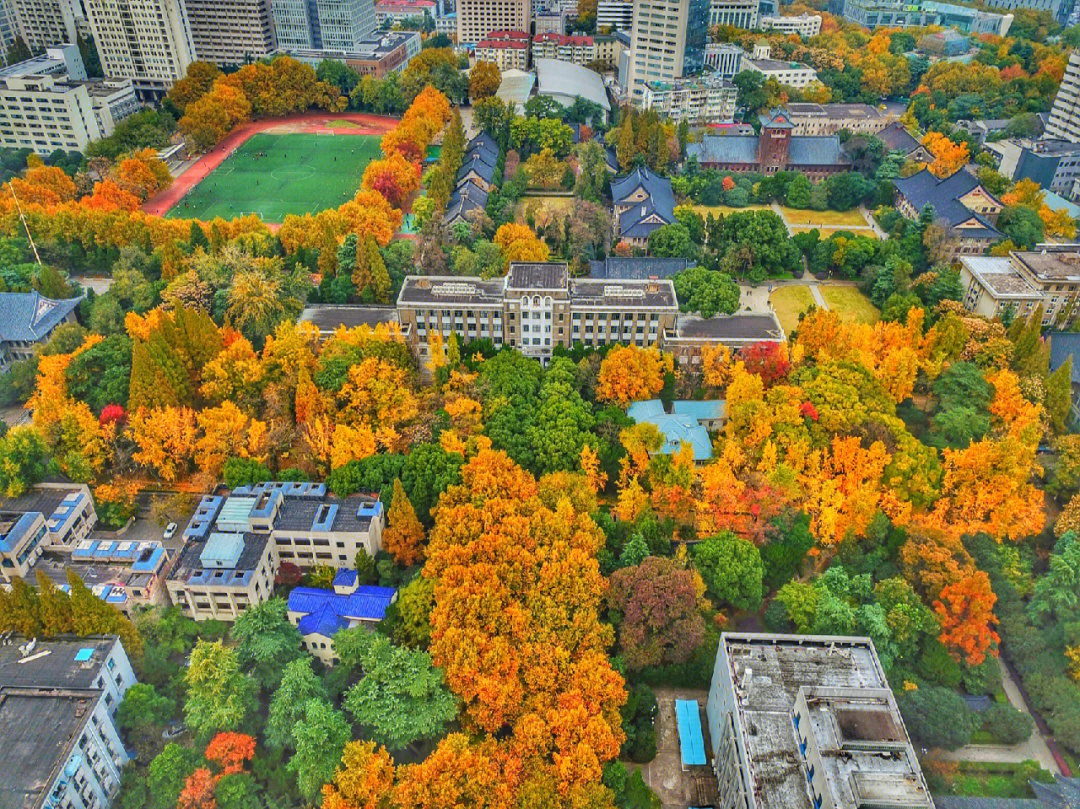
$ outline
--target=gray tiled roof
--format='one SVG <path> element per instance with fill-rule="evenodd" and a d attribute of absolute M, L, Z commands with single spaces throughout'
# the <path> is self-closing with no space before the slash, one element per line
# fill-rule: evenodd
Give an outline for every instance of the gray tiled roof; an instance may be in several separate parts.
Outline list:
<path fill-rule="evenodd" d="M 643 187 L 648 194 L 657 212 L 668 222 L 673 221 L 674 195 L 670 181 L 652 172 L 646 168 L 639 167 L 625 177 L 613 179 L 611 183 L 612 198 L 616 203 L 625 199 L 639 187 Z"/>
<path fill-rule="evenodd" d="M 699 163 L 731 163 L 754 164 L 758 163 L 758 138 L 754 136 L 705 136 L 700 143 L 689 144 L 686 149 L 686 157 L 695 157 Z"/>
<path fill-rule="evenodd" d="M 74 310 L 82 299 L 76 298 L 61 300 L 51 300 L 34 291 L 27 293 L 0 293 L 0 340 L 37 342 L 45 337 Z"/>
<path fill-rule="evenodd" d="M 481 151 L 475 151 L 466 156 L 461 168 L 458 173 L 456 178 L 456 182 L 460 183 L 471 171 L 475 171 L 477 175 L 486 182 L 490 184 L 494 181 L 495 173 L 495 166 L 494 162 L 489 162 Z"/>
<path fill-rule="evenodd" d="M 627 257 L 610 256 L 601 260 L 589 261 L 589 277 L 596 279 L 619 280 L 647 280 L 651 278 L 669 278 L 691 266 L 694 262 L 681 258 Z"/>
<path fill-rule="evenodd" d="M 907 178 L 898 178 L 893 181 L 896 188 L 919 212 L 928 204 L 933 207 L 936 219 L 943 220 L 952 228 L 975 217 L 983 228 L 964 228 L 964 234 L 968 236 L 985 236 L 996 238 L 1001 235 L 988 220 L 964 206 L 958 199 L 981 185 L 977 179 L 962 169 L 945 178 L 937 178 L 927 168 Z"/>
<path fill-rule="evenodd" d="M 900 151 L 905 154 L 909 154 L 919 147 L 920 143 L 898 122 L 892 122 L 876 134 L 884 144 L 887 151 Z"/>
<path fill-rule="evenodd" d="M 470 180 L 459 185 L 452 194 L 447 204 L 447 208 L 444 218 L 444 222 L 451 222 L 458 218 L 463 218 L 472 211 L 486 209 L 488 194 L 479 186 Z"/>
<path fill-rule="evenodd" d="M 1054 331 L 1049 334 L 1050 348 L 1050 370 L 1058 370 L 1071 356 L 1072 360 L 1072 371 L 1071 380 L 1073 385 L 1080 384 L 1080 333 Z"/>
<path fill-rule="evenodd" d="M 789 166 L 819 166 L 846 165 L 850 162 L 844 157 L 838 137 L 832 134 L 831 136 L 793 136 L 790 141 L 789 150 Z"/>

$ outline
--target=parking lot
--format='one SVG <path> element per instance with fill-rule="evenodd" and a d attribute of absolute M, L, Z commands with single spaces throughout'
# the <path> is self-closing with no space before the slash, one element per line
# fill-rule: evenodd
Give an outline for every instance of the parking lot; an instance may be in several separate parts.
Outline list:
<path fill-rule="evenodd" d="M 710 806 L 715 804 L 717 796 L 717 782 L 711 766 L 683 768 L 676 722 L 675 699 L 697 700 L 701 708 L 701 720 L 707 757 L 711 750 L 704 710 L 708 695 L 707 690 L 683 689 L 659 687 L 655 691 L 657 702 L 656 730 L 657 734 L 657 754 L 653 761 L 640 766 L 643 779 L 660 799 L 664 807 Z"/>

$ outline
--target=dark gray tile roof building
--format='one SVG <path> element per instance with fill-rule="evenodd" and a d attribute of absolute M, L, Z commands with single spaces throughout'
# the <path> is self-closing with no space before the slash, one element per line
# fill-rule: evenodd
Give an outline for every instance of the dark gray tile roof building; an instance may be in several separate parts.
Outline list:
<path fill-rule="evenodd" d="M 677 258 L 629 257 L 610 256 L 601 260 L 589 261 L 589 274 L 591 278 L 614 280 L 647 280 L 651 278 L 667 279 L 695 264 L 690 260 Z"/>
<path fill-rule="evenodd" d="M 1048 335 L 1050 343 L 1050 367 L 1052 372 L 1061 367 L 1068 359 L 1072 358 L 1072 369 L 1071 378 L 1073 386 L 1080 385 L 1080 333 L 1055 331 Z"/>
<path fill-rule="evenodd" d="M 0 293 L 0 342 L 13 342 L 18 341 L 37 342 L 42 340 L 74 310 L 82 299 L 78 298 L 55 300 L 44 297 L 35 291 L 25 293 Z"/>
<path fill-rule="evenodd" d="M 472 172 L 489 185 L 493 183 L 496 171 L 495 166 L 495 161 L 489 160 L 490 156 L 480 151 L 474 151 L 465 155 L 463 164 L 456 177 L 456 182 L 461 183 Z"/>
<path fill-rule="evenodd" d="M 943 220 L 951 228 L 975 218 L 982 228 L 964 228 L 966 236 L 984 236 L 996 238 L 1002 235 L 985 217 L 968 209 L 959 199 L 980 186 L 979 180 L 963 169 L 945 178 L 937 178 L 927 168 L 907 178 L 898 178 L 893 181 L 898 192 L 919 212 L 927 205 L 933 206 L 936 219 Z"/>
<path fill-rule="evenodd" d="M 392 306 L 379 306 L 320 304 L 313 304 L 306 307 L 300 315 L 299 321 L 313 323 L 322 334 L 331 334 L 340 327 L 353 328 L 365 325 L 373 327 L 383 323 L 398 323 L 397 309 Z"/>
<path fill-rule="evenodd" d="M 450 196 L 444 216 L 444 223 L 452 224 L 458 221 L 468 221 L 468 214 L 474 211 L 484 211 L 488 200 L 488 193 L 470 179 L 459 185 Z"/>
<path fill-rule="evenodd" d="M 908 156 L 921 147 L 919 141 L 915 138 L 898 122 L 893 122 L 877 133 L 877 137 L 884 143 L 886 151 L 899 151 Z"/>
<path fill-rule="evenodd" d="M 611 183 L 611 191 L 613 200 L 617 203 L 627 198 L 639 188 L 643 188 L 651 199 L 656 210 L 672 221 L 675 198 L 670 180 L 659 175 L 643 167 L 639 167 L 624 177 L 613 179 Z"/>

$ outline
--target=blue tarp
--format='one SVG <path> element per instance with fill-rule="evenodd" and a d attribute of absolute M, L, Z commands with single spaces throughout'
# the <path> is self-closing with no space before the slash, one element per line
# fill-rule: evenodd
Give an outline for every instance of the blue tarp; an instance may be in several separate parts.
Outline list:
<path fill-rule="evenodd" d="M 705 752 L 700 717 L 699 703 L 695 700 L 675 700 L 675 706 L 682 761 L 683 766 L 698 766 L 706 764 Z"/>

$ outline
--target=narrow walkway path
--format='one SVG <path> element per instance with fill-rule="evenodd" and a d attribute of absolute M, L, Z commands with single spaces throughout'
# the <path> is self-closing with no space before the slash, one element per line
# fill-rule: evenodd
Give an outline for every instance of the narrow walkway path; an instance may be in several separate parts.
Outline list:
<path fill-rule="evenodd" d="M 1057 763 L 1040 731 L 1036 728 L 1029 739 L 1021 744 L 1012 746 L 975 744 L 966 746 L 954 751 L 937 751 L 934 756 L 946 761 L 963 761 L 1009 763 L 1017 763 L 1027 760 L 1037 761 L 1042 767 L 1055 774 L 1061 773 Z M 1019 710 L 1030 715 L 1030 711 L 1007 667 L 1001 664 L 999 660 L 1002 676 L 1003 689 L 1010 703 Z"/>
<path fill-rule="evenodd" d="M 810 284 L 809 287 L 811 293 L 818 307 L 824 310 L 828 310 L 829 307 L 822 295 L 819 286 L 816 284 Z"/>

